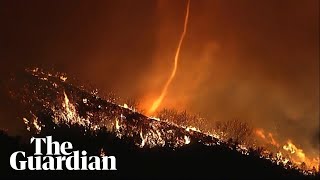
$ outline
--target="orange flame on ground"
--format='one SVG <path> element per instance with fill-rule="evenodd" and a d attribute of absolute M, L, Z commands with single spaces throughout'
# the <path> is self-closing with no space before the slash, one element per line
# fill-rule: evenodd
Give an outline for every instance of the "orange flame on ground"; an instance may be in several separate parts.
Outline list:
<path fill-rule="evenodd" d="M 280 145 L 275 139 L 272 134 L 272 133 L 269 132 L 267 136 L 266 135 L 265 131 L 262 129 L 257 129 L 256 131 L 255 129 L 255 134 L 259 137 L 265 142 L 274 146 L 277 147 L 279 152 L 277 154 L 279 153 L 282 157 L 281 149 L 284 153 L 285 152 L 289 153 L 290 160 L 295 164 L 301 166 L 304 162 L 306 170 L 307 169 L 311 169 L 314 167 L 318 172 L 319 170 L 319 166 L 320 160 L 319 162 L 319 157 L 315 158 L 310 158 L 304 153 L 303 149 L 299 149 L 291 140 L 288 140 L 282 147 L 282 149 L 280 148 L 281 146 Z"/>
<path fill-rule="evenodd" d="M 295 163 L 300 165 L 305 162 L 306 168 L 317 168 L 315 169 L 319 171 L 319 158 L 320 157 L 311 159 L 306 156 L 302 149 L 300 149 L 294 144 L 293 144 L 291 140 L 288 140 L 286 144 L 283 147 L 284 150 L 290 153 L 291 157 L 291 160 Z"/>
<path fill-rule="evenodd" d="M 160 106 L 162 102 L 164 97 L 166 96 L 167 92 L 167 90 L 172 81 L 175 76 L 177 68 L 179 56 L 181 46 L 183 42 L 187 29 L 188 20 L 189 14 L 190 0 L 188 0 L 187 7 L 187 9 L 184 24 L 184 28 L 181 36 L 180 39 L 175 56 L 174 61 L 174 66 L 172 72 L 163 89 L 160 96 L 154 101 L 151 107 L 148 112 L 150 115 L 156 111 L 159 106 Z"/>

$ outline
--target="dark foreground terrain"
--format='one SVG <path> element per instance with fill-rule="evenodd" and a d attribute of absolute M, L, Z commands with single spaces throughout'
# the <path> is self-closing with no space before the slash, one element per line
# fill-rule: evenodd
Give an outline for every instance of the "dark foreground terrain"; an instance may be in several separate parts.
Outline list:
<path fill-rule="evenodd" d="M 13 87 L 20 91 L 11 91 L 24 106 L 25 113 L 32 112 L 32 116 L 37 119 L 36 124 L 41 127 L 41 131 L 32 126 L 35 122 L 30 115 L 27 119 L 31 122 L 26 123 L 31 129 L 24 137 L 12 137 L 2 131 L 0 135 L 0 162 L 1 176 L 22 177 L 37 177 L 41 178 L 67 176 L 84 178 L 93 177 L 101 179 L 121 178 L 132 179 L 232 179 L 319 179 L 319 176 L 306 176 L 295 169 L 287 169 L 266 159 L 260 158 L 260 154 L 255 149 L 248 150 L 249 155 L 245 155 L 236 149 L 236 145 L 232 148 L 232 144 L 220 142 L 215 138 L 199 132 L 152 119 L 128 109 L 104 100 L 60 80 L 56 77 L 36 72 L 23 74 L 22 79 L 13 83 Z M 10 167 L 9 160 L 11 154 L 17 150 L 25 151 L 29 156 L 34 154 L 33 145 L 29 145 L 29 137 L 34 136 L 43 137 L 47 135 L 52 136 L 54 140 L 61 142 L 68 141 L 72 142 L 74 150 L 86 150 L 89 155 L 100 155 L 102 148 L 106 155 L 114 155 L 117 159 L 117 171 L 15 171 Z M 69 117 L 66 111 L 71 111 L 68 103 L 72 103 L 75 108 L 76 115 L 69 112 Z M 90 123 L 74 121 L 78 116 L 84 119 L 90 119 Z M 23 88 L 17 88 L 15 83 L 23 84 Z M 113 129 L 102 125 L 110 123 Z M 189 138 L 191 142 L 185 143 L 185 137 Z M 99 127 L 98 130 L 91 127 Z M 106 122 L 101 123 L 102 119 Z"/>
<path fill-rule="evenodd" d="M 149 149 L 139 148 L 124 139 L 120 140 L 107 133 L 101 133 L 96 136 L 84 135 L 81 134 L 81 128 L 77 127 L 67 128 L 69 127 L 62 127 L 53 134 L 54 140 L 64 141 L 68 141 L 72 142 L 75 150 L 86 150 L 91 154 L 99 154 L 101 147 L 105 150 L 107 155 L 114 155 L 117 159 L 117 171 L 13 171 L 9 165 L 9 158 L 12 153 L 18 150 L 26 151 L 26 154 L 33 155 L 33 146 L 26 143 L 20 143 L 19 139 L 7 136 L 3 131 L 0 136 L 1 148 L 1 176 L 22 177 L 42 177 L 40 178 L 65 176 L 76 177 L 116 178 L 145 179 L 202 179 L 206 178 L 215 179 L 217 178 L 230 179 L 319 179 L 315 176 L 305 176 L 295 170 L 287 170 L 282 167 L 260 158 L 254 154 L 247 156 L 223 146 L 206 146 L 199 143 L 191 143 L 175 150 L 168 148 L 155 148 Z"/>

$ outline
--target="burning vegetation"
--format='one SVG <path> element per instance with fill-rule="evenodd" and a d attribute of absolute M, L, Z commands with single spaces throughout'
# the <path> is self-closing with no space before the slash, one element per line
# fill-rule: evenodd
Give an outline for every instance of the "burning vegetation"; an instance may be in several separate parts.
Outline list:
<path fill-rule="evenodd" d="M 24 105 L 28 107 L 23 120 L 27 127 L 27 130 L 35 134 L 47 134 L 62 126 L 72 127 L 77 126 L 82 128 L 82 133 L 96 136 L 103 131 L 112 134 L 119 140 L 128 141 L 133 144 L 138 148 L 144 149 L 161 148 L 177 149 L 195 143 L 199 143 L 208 147 L 215 146 L 223 146 L 247 156 L 258 154 L 259 158 L 267 160 L 276 165 L 288 169 L 293 169 L 297 170 L 305 175 L 316 175 L 319 171 L 319 159 L 311 159 L 290 140 L 285 144 L 276 141 L 272 134 L 266 132 L 262 129 L 255 129 L 247 123 L 237 120 L 222 122 L 217 122 L 215 128 L 209 128 L 205 126 L 204 119 L 196 115 L 191 115 L 185 111 L 179 112 L 168 109 L 164 109 L 157 114 L 158 118 L 145 116 L 133 105 L 138 103 L 135 101 L 122 105 L 118 105 L 115 100 L 115 96 L 106 97 L 106 101 L 95 92 L 90 93 L 83 88 L 77 87 L 68 82 L 65 75 L 58 74 L 50 74 L 36 68 L 27 70 L 23 75 L 23 88 L 12 90 L 10 91 L 12 96 L 18 98 Z M 255 139 L 256 136 L 267 144 L 273 145 L 271 150 L 266 147 L 261 147 Z M 101 148 L 100 153 L 104 154 L 109 152 Z M 20 86 L 14 83 L 13 88 Z"/>

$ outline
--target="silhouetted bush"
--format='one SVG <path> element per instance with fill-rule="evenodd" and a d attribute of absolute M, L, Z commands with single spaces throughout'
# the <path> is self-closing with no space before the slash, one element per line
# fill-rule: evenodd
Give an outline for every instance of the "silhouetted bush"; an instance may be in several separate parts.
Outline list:
<path fill-rule="evenodd" d="M 202 129 L 204 129 L 205 125 L 205 123 L 204 119 L 197 115 L 190 114 L 185 110 L 180 112 L 174 109 L 162 109 L 162 110 L 158 112 L 157 116 L 162 120 L 163 120 L 175 123 L 175 124 L 183 126 L 190 126 Z"/>
<path fill-rule="evenodd" d="M 239 120 L 235 119 L 237 120 L 221 121 L 216 122 L 216 129 L 220 132 L 221 132 L 223 136 L 227 139 L 231 139 L 235 142 L 240 143 L 244 143 L 250 141 L 252 137 L 253 133 L 253 129 L 247 122 L 243 122 Z"/>

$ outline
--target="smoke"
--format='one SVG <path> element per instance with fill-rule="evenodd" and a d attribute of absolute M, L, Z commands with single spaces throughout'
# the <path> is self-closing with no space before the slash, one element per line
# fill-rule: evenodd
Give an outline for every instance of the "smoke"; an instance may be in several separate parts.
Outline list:
<path fill-rule="evenodd" d="M 215 120 L 229 120 L 235 118 L 250 122 L 256 126 L 274 134 L 276 139 L 291 139 L 308 153 L 318 153 L 319 147 L 319 69 L 319 2 L 315 0 L 306 1 L 292 0 L 276 1 L 235 0 L 225 1 L 202 0 L 192 2 L 190 21 L 188 25 L 188 34 L 184 40 L 183 48 L 180 53 L 179 69 L 160 108 L 169 107 L 183 109 L 200 114 L 208 119 L 208 125 L 213 124 Z M 1 78 L 29 66 L 43 67 L 67 73 L 69 77 L 74 77 L 84 84 L 88 82 L 102 92 L 114 91 L 122 97 L 134 97 L 140 100 L 142 108 L 148 109 L 163 87 L 172 68 L 172 62 L 181 33 L 185 11 L 185 1 L 160 0 L 156 1 L 140 0 L 138 1 L 97 1 L 93 3 L 81 3 L 75 6 L 73 1 L 49 2 L 34 1 L 22 2 L 1 1 L 0 8 L 3 25 L 1 29 Z M 1 127 L 16 131 L 18 119 L 15 112 L 6 101 L 1 101 Z M 5 99 L 6 94 L 1 92 L 1 98 Z"/>
<path fill-rule="evenodd" d="M 282 143 L 291 138 L 310 155 L 318 156 L 319 150 L 319 141 L 314 140 L 319 128 L 319 45 L 317 41 L 318 37 L 319 23 L 318 11 L 315 7 L 317 2 L 311 1 L 302 5 L 295 1 L 277 3 L 273 2 L 233 1 L 224 2 L 218 1 L 205 2 L 201 1 L 193 3 L 189 30 L 185 42 L 184 49 L 181 53 L 181 60 L 176 77 L 161 107 L 170 107 L 182 110 L 186 109 L 194 113 L 199 113 L 208 119 L 209 127 L 216 120 L 223 120 L 238 119 L 252 123 L 256 127 L 261 127 L 273 133 Z M 159 41 L 156 56 L 157 66 L 151 66 L 152 69 L 160 69 L 147 78 L 151 80 L 163 78 L 164 73 L 168 71 L 165 66 L 167 59 L 173 56 L 172 42 L 179 34 L 174 30 L 180 28 L 182 17 L 178 16 L 175 5 L 168 1 L 161 1 L 161 6 L 157 9 L 162 22 L 158 30 Z M 151 86 L 156 87 L 163 82 L 159 81 Z M 296 16 L 297 12 L 301 12 L 302 16 Z M 148 92 L 154 92 L 151 88 Z"/>

